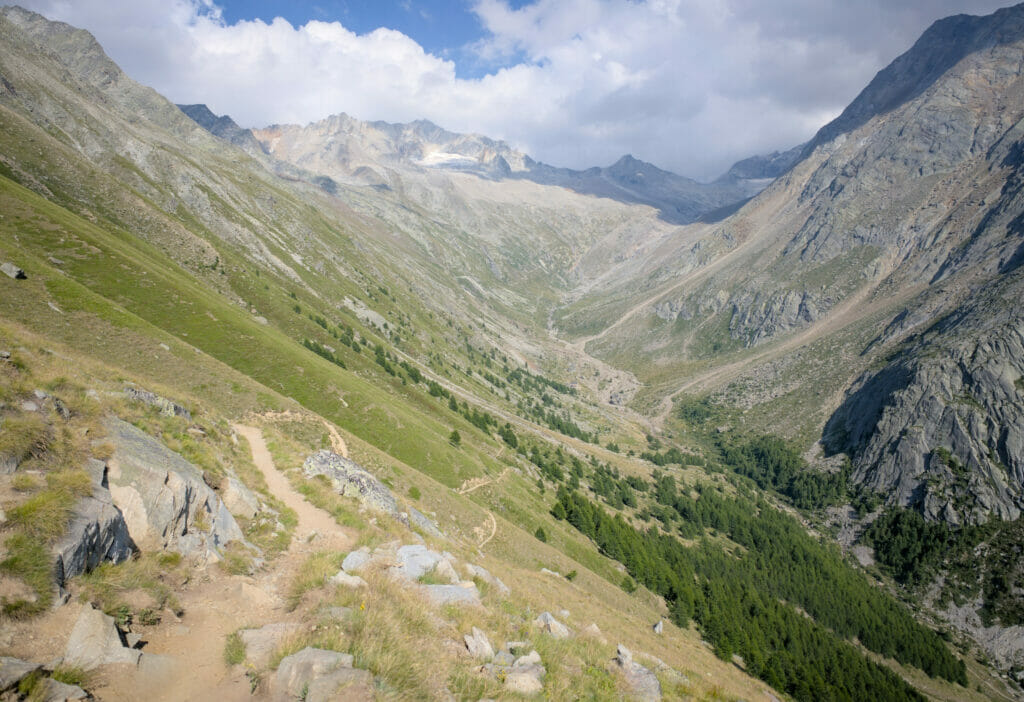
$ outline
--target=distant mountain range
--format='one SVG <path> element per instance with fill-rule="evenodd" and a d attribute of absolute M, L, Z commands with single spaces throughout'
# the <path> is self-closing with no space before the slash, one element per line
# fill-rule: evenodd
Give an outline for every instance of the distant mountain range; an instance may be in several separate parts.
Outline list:
<path fill-rule="evenodd" d="M 739 162 L 713 183 L 702 183 L 662 169 L 627 155 L 609 167 L 594 167 L 583 170 L 560 168 L 538 162 L 500 141 L 481 136 L 453 133 L 425 120 L 404 124 L 361 121 L 342 113 L 306 126 L 280 125 L 251 130 L 240 127 L 228 116 L 217 116 L 205 105 L 178 105 L 180 109 L 208 131 L 254 154 L 260 151 L 339 182 L 387 188 L 402 169 L 428 169 L 468 173 L 496 180 L 519 179 L 562 187 L 584 194 L 655 207 L 665 221 L 683 225 L 724 208 L 736 208 L 793 165 L 802 147 L 766 156 L 755 156 Z"/>

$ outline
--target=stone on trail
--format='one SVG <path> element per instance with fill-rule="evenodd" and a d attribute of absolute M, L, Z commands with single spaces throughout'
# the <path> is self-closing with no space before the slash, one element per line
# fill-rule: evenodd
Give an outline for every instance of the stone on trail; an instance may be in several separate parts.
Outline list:
<path fill-rule="evenodd" d="M 21 680 L 32 673 L 41 669 L 41 665 L 21 660 L 16 658 L 0 656 L 0 693 L 16 687 Z"/>
<path fill-rule="evenodd" d="M 87 692 L 78 686 L 65 683 L 49 678 L 40 681 L 36 688 L 32 691 L 31 699 L 41 702 L 65 702 L 69 701 L 90 699 L 91 697 Z"/>
<path fill-rule="evenodd" d="M 287 637 L 297 633 L 302 630 L 302 625 L 296 622 L 280 622 L 268 624 L 258 629 L 243 629 L 238 633 L 245 646 L 246 660 L 258 669 L 267 666 L 276 650 Z"/>
<path fill-rule="evenodd" d="M 124 645 L 122 638 L 113 618 L 87 605 L 82 609 L 65 647 L 64 660 L 68 664 L 89 670 L 102 665 L 113 663 L 129 663 L 137 665 L 142 654 L 139 650 L 132 649 Z"/>

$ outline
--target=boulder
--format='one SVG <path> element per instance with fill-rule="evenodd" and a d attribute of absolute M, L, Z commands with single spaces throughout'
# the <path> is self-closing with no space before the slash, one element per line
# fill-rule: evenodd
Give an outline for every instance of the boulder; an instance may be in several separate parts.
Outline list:
<path fill-rule="evenodd" d="M 17 280 L 26 279 L 27 277 L 24 271 L 12 263 L 8 262 L 3 262 L 0 266 L 0 270 L 9 277 Z"/>
<path fill-rule="evenodd" d="M 125 395 L 131 399 L 137 400 L 158 408 L 162 415 L 170 417 L 177 416 L 185 419 L 191 422 L 191 413 L 182 406 L 168 399 L 149 391 L 133 387 L 126 387 L 124 391 Z"/>
<path fill-rule="evenodd" d="M 505 686 L 507 690 L 518 694 L 533 695 L 541 692 L 543 688 L 543 679 L 547 671 L 542 664 L 539 654 L 535 651 L 531 651 L 528 655 L 518 658 L 505 674 Z"/>
<path fill-rule="evenodd" d="M 632 652 L 620 643 L 617 648 L 617 654 L 612 663 L 622 674 L 630 691 L 630 697 L 638 702 L 658 702 L 662 696 L 660 683 L 655 674 L 632 659 Z"/>
<path fill-rule="evenodd" d="M 652 627 L 655 634 L 660 635 L 663 633 L 664 624 L 662 619 L 660 619 Z"/>
<path fill-rule="evenodd" d="M 457 585 L 428 585 L 422 586 L 427 598 L 436 605 L 446 605 L 450 604 L 463 605 L 480 605 L 479 593 L 474 584 L 469 586 Z"/>
<path fill-rule="evenodd" d="M 284 702 L 300 698 L 308 702 L 324 702 L 337 699 L 354 700 L 373 700 L 373 677 L 366 671 L 353 668 L 353 656 L 346 654 L 308 647 L 286 658 L 281 661 L 274 679 L 275 699 Z"/>
<path fill-rule="evenodd" d="M 245 646 L 246 660 L 259 669 L 267 666 L 273 654 L 286 638 L 297 633 L 302 630 L 302 625 L 295 622 L 280 622 L 266 625 L 257 629 L 244 629 L 238 632 L 241 639 Z"/>
<path fill-rule="evenodd" d="M 483 567 L 471 564 L 467 564 L 466 569 L 471 578 L 477 578 L 496 588 L 501 595 L 506 596 L 510 594 L 510 590 L 500 579 L 493 575 Z"/>
<path fill-rule="evenodd" d="M 69 701 L 90 699 L 91 697 L 87 692 L 78 686 L 65 683 L 49 678 L 40 681 L 38 685 L 33 691 L 31 699 L 41 702 L 65 702 Z"/>
<path fill-rule="evenodd" d="M 486 634 L 478 628 L 473 626 L 471 634 L 464 635 L 465 646 L 472 657 L 487 661 L 493 658 L 495 654 L 492 646 Z"/>
<path fill-rule="evenodd" d="M 328 579 L 328 583 L 335 586 L 351 588 L 364 587 L 367 585 L 366 581 L 358 575 L 350 575 L 341 569 L 337 574 Z"/>
<path fill-rule="evenodd" d="M 10 657 L 6 657 L 0 656 L 0 693 L 16 687 L 21 680 L 32 673 L 41 669 L 41 665 Z"/>
<path fill-rule="evenodd" d="M 137 549 L 130 536 L 121 511 L 114 504 L 107 484 L 107 465 L 100 461 L 89 459 L 87 469 L 93 478 L 93 494 L 78 501 L 74 508 L 67 533 L 54 547 L 55 555 L 54 577 L 58 587 L 62 587 L 67 579 L 91 570 L 104 561 L 121 562 L 130 557 Z"/>
<path fill-rule="evenodd" d="M 229 476 L 222 482 L 221 499 L 233 515 L 251 520 L 260 511 L 260 502 L 254 493 L 237 478 Z"/>
<path fill-rule="evenodd" d="M 130 663 L 137 666 L 142 652 L 126 646 L 113 618 L 87 605 L 82 611 L 78 618 L 65 647 L 64 662 L 88 670 L 110 663 Z"/>
<path fill-rule="evenodd" d="M 592 622 L 579 633 L 584 636 L 591 638 L 599 642 L 605 642 L 602 632 L 596 624 Z"/>
<path fill-rule="evenodd" d="M 394 498 L 387 487 L 355 462 L 326 449 L 317 452 L 307 458 L 303 465 L 304 475 L 309 478 L 319 475 L 325 476 L 337 492 L 344 496 L 354 498 L 367 507 L 390 515 L 408 524 L 408 519 L 401 516 Z"/>
<path fill-rule="evenodd" d="M 346 556 L 342 563 L 342 570 L 350 574 L 357 573 L 371 561 L 372 557 L 368 549 L 364 548 L 359 550 L 351 552 Z"/>
<path fill-rule="evenodd" d="M 397 549 L 396 556 L 397 564 L 388 571 L 393 575 L 398 576 L 410 581 L 415 581 L 430 572 L 434 571 L 443 560 L 443 555 L 430 550 L 425 546 L 417 544 L 403 546 Z"/>
<path fill-rule="evenodd" d="M 116 418 L 105 421 L 109 437 L 115 448 L 107 475 L 113 502 L 121 510 L 131 538 L 142 549 L 171 549 L 186 555 L 214 555 L 229 542 L 243 539 L 243 535 L 235 519 L 219 497 L 202 479 L 202 471 L 152 437 L 131 425 Z"/>
<path fill-rule="evenodd" d="M 534 621 L 534 625 L 538 627 L 544 632 L 558 639 L 567 638 L 572 634 L 567 626 L 557 620 L 548 612 L 544 612 Z"/>
<path fill-rule="evenodd" d="M 450 561 L 443 559 L 435 567 L 432 572 L 433 576 L 439 579 L 445 580 L 450 584 L 460 584 L 460 579 Z"/>

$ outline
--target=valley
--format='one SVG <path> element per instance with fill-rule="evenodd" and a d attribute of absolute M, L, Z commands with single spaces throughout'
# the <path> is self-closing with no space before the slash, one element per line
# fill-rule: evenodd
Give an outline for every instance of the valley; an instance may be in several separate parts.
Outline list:
<path fill-rule="evenodd" d="M 701 184 L 626 155 L 608 168 L 557 169 L 490 137 L 450 132 L 430 122 L 369 122 L 341 113 L 310 124 L 247 129 L 201 105 L 176 105 L 123 73 L 89 33 L 13 6 L 0 9 L 0 264 L 0 512 L 0 697 L 7 699 L 848 699 L 1014 700 L 1024 698 L 1024 573 L 1019 564 L 1024 483 L 1024 278 L 1024 4 L 981 17 L 958 15 L 935 23 L 805 146 L 741 161 L 716 181 Z"/>

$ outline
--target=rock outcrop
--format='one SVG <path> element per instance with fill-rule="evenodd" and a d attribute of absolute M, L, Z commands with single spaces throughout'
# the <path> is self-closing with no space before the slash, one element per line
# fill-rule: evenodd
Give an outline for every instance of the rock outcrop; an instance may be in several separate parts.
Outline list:
<path fill-rule="evenodd" d="M 617 655 L 612 661 L 613 665 L 623 676 L 630 691 L 630 697 L 637 702 L 658 702 L 662 696 L 661 685 L 656 675 L 645 667 L 634 661 L 630 650 L 620 643 L 617 648 Z"/>
<path fill-rule="evenodd" d="M 121 512 L 114 504 L 107 481 L 107 465 L 100 461 L 89 459 L 87 469 L 93 479 L 93 495 L 80 499 L 75 505 L 66 535 L 53 547 L 56 554 L 54 576 L 57 586 L 62 587 L 68 578 L 90 571 L 102 562 L 109 561 L 116 563 L 126 560 L 137 550 Z"/>
<path fill-rule="evenodd" d="M 324 449 L 308 457 L 303 465 L 303 472 L 306 477 L 324 476 L 338 493 L 346 497 L 355 498 L 368 508 L 383 512 L 408 524 L 408 519 L 401 514 L 396 501 L 386 486 L 355 462 L 331 451 Z"/>
<path fill-rule="evenodd" d="M 853 479 L 886 496 L 888 503 L 919 508 L 927 518 L 956 524 L 984 522 L 992 515 L 1009 521 L 1018 517 L 1024 504 L 1024 379 L 1024 321 L 1016 318 L 1015 302 L 1007 297 L 988 297 L 973 308 L 940 323 L 883 369 L 866 374 L 856 382 L 826 428 L 826 443 L 832 450 L 849 452 L 854 464 Z M 1015 292 L 1024 292 L 1024 284 L 1012 287 Z"/>
<path fill-rule="evenodd" d="M 113 618 L 89 606 L 85 606 L 79 616 L 66 644 L 64 655 L 64 663 L 88 670 L 111 663 L 129 663 L 137 666 L 142 655 L 141 651 L 128 647 L 116 625 Z"/>
<path fill-rule="evenodd" d="M 168 399 L 147 390 L 129 386 L 125 388 L 124 392 L 127 397 L 155 407 L 159 409 L 160 413 L 166 416 L 176 416 L 181 417 L 188 421 L 191 421 L 191 413 L 184 407 Z"/>
<path fill-rule="evenodd" d="M 217 557 L 218 552 L 229 542 L 243 540 L 243 535 L 233 516 L 215 492 L 205 484 L 200 470 L 156 440 L 135 427 L 116 418 L 106 421 L 110 441 L 115 445 L 115 451 L 109 463 L 108 480 L 114 504 L 121 510 L 130 535 L 138 548 L 171 549 L 190 556 Z"/>
<path fill-rule="evenodd" d="M 283 659 L 279 665 L 274 680 L 274 699 L 284 702 L 300 699 L 310 702 L 325 702 L 341 699 L 357 702 L 364 700 L 370 701 L 374 699 L 373 679 L 370 673 L 364 670 L 353 668 L 354 656 L 322 649 L 306 648 Z"/>
<path fill-rule="evenodd" d="M 567 626 L 556 619 L 548 612 L 543 612 L 534 620 L 534 625 L 544 632 L 555 638 L 567 638 L 572 634 Z"/>

